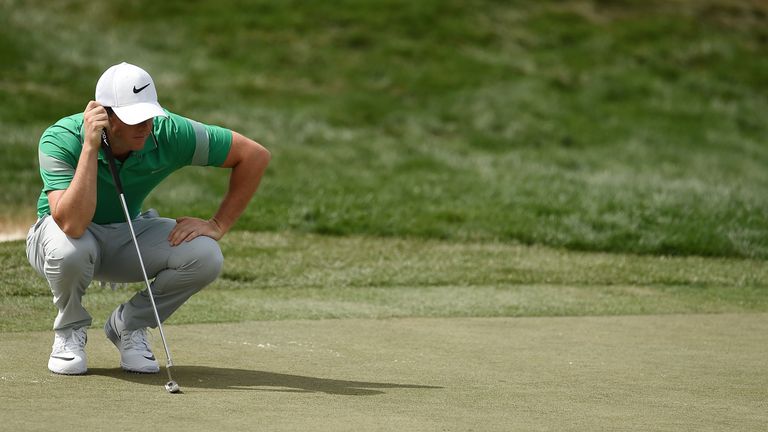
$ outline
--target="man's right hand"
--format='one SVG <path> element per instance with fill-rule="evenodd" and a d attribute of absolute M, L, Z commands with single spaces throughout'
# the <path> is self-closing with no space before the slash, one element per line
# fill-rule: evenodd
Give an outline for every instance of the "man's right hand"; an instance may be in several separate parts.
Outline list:
<path fill-rule="evenodd" d="M 83 146 L 97 151 L 101 143 L 101 134 L 103 129 L 109 129 L 109 124 L 108 115 L 106 109 L 99 103 L 95 101 L 90 101 L 86 107 L 84 113 L 84 122 L 83 126 L 85 130 L 85 136 Z"/>

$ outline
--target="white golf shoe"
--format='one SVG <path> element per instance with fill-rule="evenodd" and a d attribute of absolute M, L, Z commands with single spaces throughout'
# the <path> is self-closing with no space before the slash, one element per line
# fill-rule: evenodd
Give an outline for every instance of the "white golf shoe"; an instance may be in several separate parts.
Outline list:
<path fill-rule="evenodd" d="M 119 350 L 121 357 L 121 368 L 127 371 L 137 373 L 159 373 L 159 368 L 158 363 L 150 348 L 146 333 L 146 328 L 142 328 L 135 330 L 126 330 L 122 318 L 122 310 L 123 306 L 121 305 L 113 312 L 107 321 L 104 328 L 105 333 L 108 338 Z"/>
<path fill-rule="evenodd" d="M 82 327 L 77 329 L 56 330 L 54 342 L 48 364 L 49 370 L 54 373 L 68 375 L 81 375 L 87 373 L 87 357 L 84 350 L 87 339 L 86 329 Z"/>

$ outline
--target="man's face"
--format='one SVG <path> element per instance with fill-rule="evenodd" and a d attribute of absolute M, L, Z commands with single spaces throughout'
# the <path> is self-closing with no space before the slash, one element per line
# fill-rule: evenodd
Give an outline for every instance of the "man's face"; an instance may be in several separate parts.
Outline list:
<path fill-rule="evenodd" d="M 142 149 L 146 140 L 151 132 L 153 123 L 153 117 L 135 125 L 128 125 L 122 122 L 116 115 L 112 114 L 109 118 L 110 128 L 110 143 L 116 152 L 122 153 L 132 151 L 138 151 Z"/>

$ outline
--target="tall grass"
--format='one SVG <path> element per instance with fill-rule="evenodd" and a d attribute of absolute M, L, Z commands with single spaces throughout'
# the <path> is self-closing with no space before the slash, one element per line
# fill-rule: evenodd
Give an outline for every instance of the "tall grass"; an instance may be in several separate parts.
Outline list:
<path fill-rule="evenodd" d="M 714 0 L 585 2 L 342 0 L 331 2 L 220 1 L 216 2 L 138 1 L 123 5 L 78 1 L 4 1 L 0 15 L 0 127 L 0 181 L 15 186 L 2 191 L 0 217 L 32 211 L 37 192 L 35 145 L 40 132 L 59 117 L 84 109 L 102 69 L 123 59 L 142 65 L 154 75 L 163 105 L 181 114 L 241 131 L 267 145 L 274 157 L 259 195 L 236 227 L 249 230 L 289 230 L 340 235 L 359 234 L 544 244 L 578 249 L 660 254 L 686 254 L 768 258 L 768 153 L 765 114 L 768 110 L 768 8 L 761 2 Z M 169 180 L 146 203 L 166 214 L 207 216 L 214 212 L 227 183 L 224 171 L 189 168 Z"/>

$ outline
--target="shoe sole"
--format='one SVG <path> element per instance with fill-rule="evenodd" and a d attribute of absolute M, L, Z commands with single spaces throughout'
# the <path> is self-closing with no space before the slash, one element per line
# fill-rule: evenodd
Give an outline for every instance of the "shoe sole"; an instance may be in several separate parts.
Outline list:
<path fill-rule="evenodd" d="M 68 372 L 60 372 L 54 371 L 49 369 L 50 372 L 57 375 L 66 376 L 80 376 L 85 375 L 87 374 L 87 370 L 83 372 L 70 373 Z"/>
<path fill-rule="evenodd" d="M 157 374 L 159 373 L 159 369 L 156 371 L 139 371 L 126 368 L 121 365 L 121 369 L 126 372 L 129 373 L 139 375 L 150 375 Z"/>
<path fill-rule="evenodd" d="M 72 375 L 74 376 L 79 375 L 83 375 L 87 373 L 87 366 L 88 365 L 84 364 L 85 368 L 81 370 L 76 368 L 63 368 L 59 370 L 55 370 L 51 368 L 50 361 L 48 365 L 48 370 L 52 373 L 59 375 L 63 375 L 67 376 Z M 88 362 L 85 359 L 83 363 Z"/>

